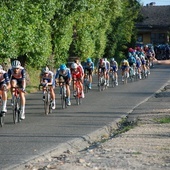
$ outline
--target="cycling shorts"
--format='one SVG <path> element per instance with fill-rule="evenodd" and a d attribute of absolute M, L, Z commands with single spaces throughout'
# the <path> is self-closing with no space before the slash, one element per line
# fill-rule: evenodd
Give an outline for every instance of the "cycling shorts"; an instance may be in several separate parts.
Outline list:
<path fill-rule="evenodd" d="M 117 72 L 117 66 L 111 66 L 110 70 L 114 72 Z"/>
<path fill-rule="evenodd" d="M 62 77 L 63 78 L 65 83 L 68 85 L 69 85 L 69 80 L 71 79 L 67 76 L 59 75 L 59 79 Z"/>
<path fill-rule="evenodd" d="M 16 83 L 19 88 L 23 88 L 22 83 L 24 80 L 23 78 L 17 79 L 14 78 L 10 81 L 16 81 Z"/>
<path fill-rule="evenodd" d="M 85 75 L 86 74 L 92 75 L 93 69 L 91 68 L 85 68 L 84 73 L 85 71 Z"/>
<path fill-rule="evenodd" d="M 122 66 L 121 67 L 122 71 L 124 71 L 129 67 L 125 65 L 124 65 Z"/>

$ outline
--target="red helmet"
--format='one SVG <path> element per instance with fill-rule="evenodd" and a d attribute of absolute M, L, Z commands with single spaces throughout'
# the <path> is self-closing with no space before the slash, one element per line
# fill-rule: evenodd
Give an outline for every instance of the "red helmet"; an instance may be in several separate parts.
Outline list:
<path fill-rule="evenodd" d="M 129 52 L 133 52 L 134 50 L 131 48 L 128 49 Z"/>

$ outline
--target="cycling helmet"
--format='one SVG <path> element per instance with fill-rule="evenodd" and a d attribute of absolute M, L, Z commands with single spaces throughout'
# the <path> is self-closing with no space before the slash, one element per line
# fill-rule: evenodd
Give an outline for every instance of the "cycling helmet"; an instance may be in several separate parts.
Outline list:
<path fill-rule="evenodd" d="M 62 71 L 66 70 L 66 65 L 65 64 L 61 64 L 60 67 L 61 72 Z"/>
<path fill-rule="evenodd" d="M 76 63 L 72 63 L 71 68 L 73 69 L 77 69 L 78 65 Z"/>
<path fill-rule="evenodd" d="M 86 62 L 87 60 L 87 63 L 91 63 L 92 62 L 91 58 L 87 58 Z"/>
<path fill-rule="evenodd" d="M 111 62 L 114 62 L 116 60 L 113 58 L 111 58 Z"/>
<path fill-rule="evenodd" d="M 104 61 L 107 61 L 107 58 L 104 58 Z"/>
<path fill-rule="evenodd" d="M 20 68 L 21 65 L 20 61 L 16 60 L 15 59 L 12 63 L 12 68 Z"/>
<path fill-rule="evenodd" d="M 129 48 L 128 50 L 130 53 L 134 51 L 132 48 Z"/>
<path fill-rule="evenodd" d="M 43 71 L 41 72 L 45 73 L 49 73 L 49 71 L 50 71 L 48 67 L 47 66 L 41 70 Z"/>

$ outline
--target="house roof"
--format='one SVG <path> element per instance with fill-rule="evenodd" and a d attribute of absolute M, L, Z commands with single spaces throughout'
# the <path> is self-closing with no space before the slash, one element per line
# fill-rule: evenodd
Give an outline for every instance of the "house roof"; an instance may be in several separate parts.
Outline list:
<path fill-rule="evenodd" d="M 143 6 L 141 9 L 141 13 L 143 17 L 143 21 L 136 24 L 137 27 L 165 27 L 169 29 L 170 29 L 170 5 L 166 6 Z"/>

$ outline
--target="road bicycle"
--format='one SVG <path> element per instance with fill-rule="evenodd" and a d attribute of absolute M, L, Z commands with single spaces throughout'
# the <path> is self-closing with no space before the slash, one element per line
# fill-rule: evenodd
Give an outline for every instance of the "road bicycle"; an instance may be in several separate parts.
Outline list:
<path fill-rule="evenodd" d="M 57 81 L 58 85 L 59 83 L 59 89 L 60 87 L 59 91 L 60 89 L 61 103 L 62 109 L 67 108 L 67 97 L 66 88 L 66 84 L 63 78 L 61 76 L 58 83 Z"/>
<path fill-rule="evenodd" d="M 74 91 L 77 93 L 75 94 L 74 95 L 74 96 L 76 100 L 76 104 L 78 105 L 82 104 L 82 90 L 80 82 L 82 80 L 75 78 L 73 78 L 73 84 L 75 88 Z"/>
<path fill-rule="evenodd" d="M 129 74 L 127 70 L 124 70 L 123 76 L 124 78 L 123 84 L 127 84 L 129 75 L 127 74 Z"/>
<path fill-rule="evenodd" d="M 19 88 L 17 87 L 13 87 L 12 102 L 11 101 L 12 106 L 13 116 L 13 120 L 14 124 L 21 122 L 20 115 L 21 115 L 21 111 L 20 107 L 21 109 L 20 105 L 21 107 L 20 102 Z"/>
<path fill-rule="evenodd" d="M 98 90 L 101 91 L 102 91 L 107 88 L 107 86 L 105 82 L 105 80 L 103 72 L 102 73 L 100 69 L 99 71 L 98 75 L 99 73 L 98 78 L 99 76 L 98 81 Z"/>
<path fill-rule="evenodd" d="M 43 93 L 44 97 L 43 99 L 44 103 L 44 110 L 46 115 L 50 114 L 51 112 L 52 114 L 52 103 L 50 91 L 50 86 L 51 86 L 53 85 L 49 85 L 45 87 L 44 88 L 44 95 Z M 41 84 L 39 86 L 39 91 L 41 86 L 43 87 L 45 85 Z"/>
<path fill-rule="evenodd" d="M 0 117 L 0 126 L 3 127 L 4 123 L 5 116 L 3 112 L 1 110 Z M 0 94 L 0 105 L 2 105 L 2 96 Z"/>
<path fill-rule="evenodd" d="M 135 79 L 135 74 L 136 76 L 135 71 L 133 67 L 129 67 L 129 79 L 132 81 L 136 80 Z"/>
<path fill-rule="evenodd" d="M 84 77 L 84 92 L 87 93 L 88 93 L 89 89 L 89 74 L 85 74 Z"/>
<path fill-rule="evenodd" d="M 111 87 L 115 87 L 117 83 L 116 80 L 114 73 L 113 69 L 112 71 L 111 69 L 110 73 Z"/>

